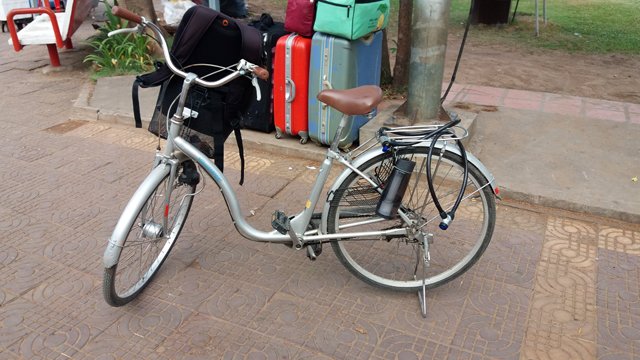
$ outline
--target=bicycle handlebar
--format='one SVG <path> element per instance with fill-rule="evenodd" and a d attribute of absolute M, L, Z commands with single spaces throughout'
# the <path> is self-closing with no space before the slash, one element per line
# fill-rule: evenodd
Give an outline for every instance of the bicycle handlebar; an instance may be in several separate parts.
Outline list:
<path fill-rule="evenodd" d="M 126 9 L 122 8 L 118 6 L 114 6 L 112 9 L 112 12 L 114 15 L 132 22 L 138 24 L 143 24 L 144 18 Z"/>
<path fill-rule="evenodd" d="M 128 20 L 139 25 L 131 30 L 120 29 L 109 33 L 109 36 L 124 32 L 133 32 L 142 30 L 142 28 L 148 28 L 152 30 L 159 40 L 167 66 L 175 74 L 183 78 L 187 78 L 187 73 L 177 68 L 171 59 L 170 52 L 166 40 L 158 26 L 147 20 L 145 18 L 118 6 L 113 6 L 112 13 L 116 16 Z M 206 81 L 199 78 L 195 78 L 195 83 L 206 88 L 213 88 L 222 86 L 239 77 L 249 72 L 256 77 L 266 81 L 269 77 L 269 72 L 265 69 L 242 59 L 238 64 L 236 71 L 216 81 Z"/>

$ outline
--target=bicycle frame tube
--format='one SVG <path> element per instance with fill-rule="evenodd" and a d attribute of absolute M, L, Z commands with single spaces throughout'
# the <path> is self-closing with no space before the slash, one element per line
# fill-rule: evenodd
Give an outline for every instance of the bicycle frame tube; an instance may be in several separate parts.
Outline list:
<path fill-rule="evenodd" d="M 175 147 L 173 141 L 177 136 L 178 138 L 184 122 L 183 114 L 187 97 L 190 89 L 194 84 L 198 76 L 192 73 L 188 73 L 185 77 L 176 110 L 170 120 L 171 124 L 169 125 L 166 144 L 163 153 L 166 158 L 170 158 L 174 151 Z"/>
<path fill-rule="evenodd" d="M 276 231 L 266 232 L 255 229 L 248 223 L 242 214 L 235 192 L 223 174 L 210 159 L 183 138 L 179 137 L 173 139 L 177 148 L 200 165 L 219 186 L 226 202 L 234 224 L 240 234 L 250 240 L 262 242 L 291 243 L 292 239 L 288 234 L 284 235 Z M 395 229 L 379 231 L 313 235 L 313 234 L 304 235 L 309 224 L 316 204 L 322 192 L 323 186 L 326 182 L 333 159 L 332 152 L 329 152 L 322 165 L 314 186 L 302 212 L 291 218 L 291 228 L 296 234 L 300 235 L 302 243 L 352 238 L 375 237 L 380 237 L 406 234 L 406 229 Z"/>

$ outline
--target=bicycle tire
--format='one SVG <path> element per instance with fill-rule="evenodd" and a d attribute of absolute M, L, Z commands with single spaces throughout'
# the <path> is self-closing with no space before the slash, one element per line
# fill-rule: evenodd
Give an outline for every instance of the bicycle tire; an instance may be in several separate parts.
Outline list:
<path fill-rule="evenodd" d="M 426 162 L 429 152 L 429 147 L 406 147 L 397 151 L 395 156 L 410 159 L 416 162 L 407 190 L 402 200 L 401 207 L 408 215 L 420 222 L 419 226 L 428 233 L 433 234 L 433 243 L 429 244 L 430 266 L 425 267 L 421 257 L 424 253 L 418 240 L 405 237 L 390 239 L 374 239 L 368 240 L 356 239 L 332 241 L 332 247 L 340 262 L 354 275 L 365 282 L 379 287 L 403 291 L 418 291 L 424 278 L 426 288 L 434 288 L 452 280 L 465 272 L 479 259 L 491 240 L 496 218 L 495 198 L 487 180 L 475 166 L 468 162 L 468 177 L 464 198 L 457 211 L 454 220 L 446 231 L 439 229 L 440 218 L 439 213 L 430 197 L 426 177 Z M 327 222 L 327 231 L 334 234 L 340 226 L 348 226 L 350 231 L 367 231 L 394 228 L 406 226 L 400 218 L 387 220 L 375 215 L 375 208 L 382 194 L 354 171 L 338 186 L 330 203 Z M 445 151 L 442 156 L 437 148 L 432 155 L 432 169 L 434 188 L 441 204 L 448 211 L 454 203 L 462 185 L 463 161 L 460 156 L 450 151 Z M 358 169 L 371 177 L 383 187 L 393 167 L 393 152 L 379 154 L 362 165 Z M 377 223 L 365 223 L 366 219 Z"/>
<path fill-rule="evenodd" d="M 115 265 L 105 268 L 103 282 L 103 294 L 106 302 L 112 306 L 123 306 L 137 297 L 151 281 L 166 259 L 177 240 L 184 225 L 192 204 L 197 184 L 187 184 L 180 181 L 180 176 L 171 177 L 171 171 L 167 171 L 166 175 L 155 180 L 155 184 L 141 191 L 147 191 L 141 198 L 145 199 L 136 205 L 135 217 L 123 243 Z M 165 195 L 168 188 L 171 193 L 169 197 L 169 207 L 165 206 Z M 164 224 L 165 212 L 167 225 Z M 123 217 L 128 215 L 123 212 Z"/>

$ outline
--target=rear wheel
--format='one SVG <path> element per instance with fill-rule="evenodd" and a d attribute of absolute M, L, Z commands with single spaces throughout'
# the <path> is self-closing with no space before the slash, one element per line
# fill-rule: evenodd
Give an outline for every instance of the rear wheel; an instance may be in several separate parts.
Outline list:
<path fill-rule="evenodd" d="M 331 242 L 333 249 L 342 264 L 360 279 L 373 285 L 396 290 L 417 291 L 422 285 L 422 278 L 429 289 L 448 282 L 468 270 L 480 257 L 490 241 L 495 223 L 495 199 L 487 180 L 475 166 L 468 164 L 468 176 L 463 198 L 448 229 L 443 231 L 439 227 L 441 219 L 429 191 L 426 173 L 429 149 L 425 147 L 407 147 L 396 152 L 396 158 L 408 158 L 416 163 L 408 186 L 401 203 L 400 209 L 410 220 L 414 230 L 421 230 L 423 236 L 400 236 L 391 238 L 355 239 Z M 335 192 L 330 204 L 327 223 L 329 234 L 341 231 L 356 232 L 400 228 L 408 228 L 412 226 L 399 217 L 389 220 L 376 216 L 375 209 L 381 195 L 371 184 L 355 173 L 351 173 Z M 451 209 L 462 187 L 464 167 L 462 158 L 454 153 L 447 151 L 442 154 L 435 148 L 431 163 L 433 185 L 439 202 L 447 211 Z M 394 166 L 393 152 L 386 152 L 370 160 L 358 168 L 383 188 Z M 429 266 L 424 266 L 425 247 L 428 247 Z"/>
<path fill-rule="evenodd" d="M 139 205 L 137 214 L 122 246 L 116 265 L 104 270 L 103 291 L 106 302 L 113 306 L 122 306 L 134 299 L 149 283 L 160 267 L 173 247 L 184 225 L 192 203 L 198 179 L 197 169 L 190 160 L 181 165 L 179 175 L 173 178 L 170 173 L 159 179 L 144 202 Z"/>

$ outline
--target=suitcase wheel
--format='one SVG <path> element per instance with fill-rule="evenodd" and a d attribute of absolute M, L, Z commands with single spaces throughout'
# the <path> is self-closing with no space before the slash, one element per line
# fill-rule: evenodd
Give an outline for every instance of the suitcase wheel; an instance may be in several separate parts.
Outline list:
<path fill-rule="evenodd" d="M 280 128 L 276 127 L 276 132 L 275 137 L 276 139 L 280 139 L 282 136 L 282 130 Z"/>
<path fill-rule="evenodd" d="M 300 132 L 299 135 L 301 136 L 300 143 L 302 144 L 306 144 L 309 138 L 308 133 L 306 132 Z"/>

